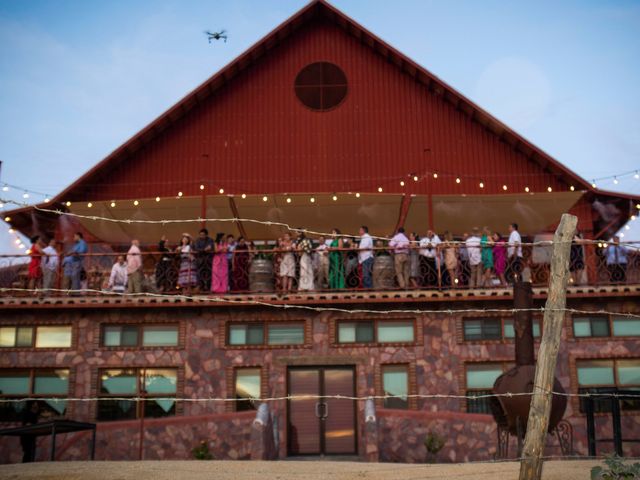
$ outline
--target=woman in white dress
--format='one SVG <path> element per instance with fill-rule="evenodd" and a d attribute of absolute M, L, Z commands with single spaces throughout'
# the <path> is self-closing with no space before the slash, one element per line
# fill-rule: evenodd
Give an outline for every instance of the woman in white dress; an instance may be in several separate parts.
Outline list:
<path fill-rule="evenodd" d="M 285 233 L 280 244 L 280 250 L 282 250 L 282 259 L 280 265 L 280 275 L 282 279 L 282 291 L 287 292 L 291 291 L 293 286 L 293 281 L 295 278 L 296 263 L 293 251 L 294 247 L 289 233 Z"/>
<path fill-rule="evenodd" d="M 314 289 L 314 273 L 312 257 L 313 249 L 313 245 L 310 239 L 305 236 L 304 232 L 300 232 L 298 238 L 296 247 L 300 255 L 300 278 L 298 288 L 301 291 L 308 291 Z"/>

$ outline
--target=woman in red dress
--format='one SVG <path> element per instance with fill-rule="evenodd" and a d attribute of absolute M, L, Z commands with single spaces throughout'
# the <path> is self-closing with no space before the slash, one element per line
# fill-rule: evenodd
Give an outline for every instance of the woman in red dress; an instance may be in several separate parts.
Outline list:
<path fill-rule="evenodd" d="M 35 236 L 31 238 L 31 245 L 29 253 L 31 258 L 28 269 L 28 286 L 29 290 L 33 290 L 41 286 L 42 274 L 41 266 L 42 256 L 42 243 L 39 236 Z"/>

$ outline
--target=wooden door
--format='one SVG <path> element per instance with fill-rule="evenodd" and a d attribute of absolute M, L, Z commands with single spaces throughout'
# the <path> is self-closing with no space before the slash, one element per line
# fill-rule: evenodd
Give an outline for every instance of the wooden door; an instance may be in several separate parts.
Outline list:
<path fill-rule="evenodd" d="M 288 454 L 293 455 L 352 454 L 357 453 L 356 422 L 356 401 L 348 399 L 322 398 L 337 395 L 351 397 L 355 396 L 354 367 L 291 367 L 288 373 L 288 383 L 289 395 L 294 396 L 308 395 L 320 398 L 293 399 L 288 402 Z"/>

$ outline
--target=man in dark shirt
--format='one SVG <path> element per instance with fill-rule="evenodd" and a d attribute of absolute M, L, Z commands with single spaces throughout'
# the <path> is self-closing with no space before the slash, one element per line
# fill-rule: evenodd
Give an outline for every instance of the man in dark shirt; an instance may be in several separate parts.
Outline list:
<path fill-rule="evenodd" d="M 23 457 L 22 462 L 26 463 L 35 461 L 36 439 L 35 435 L 21 435 L 20 438 L 21 444 L 23 451 Z M 39 415 L 40 413 L 38 401 L 28 401 L 21 415 L 22 425 L 25 426 L 38 423 Z"/>
<path fill-rule="evenodd" d="M 201 292 L 209 292 L 211 287 L 212 267 L 214 245 L 214 241 L 209 237 L 207 229 L 204 228 L 200 230 L 198 239 L 194 242 L 194 248 L 197 274 L 198 276 L 198 287 Z"/>

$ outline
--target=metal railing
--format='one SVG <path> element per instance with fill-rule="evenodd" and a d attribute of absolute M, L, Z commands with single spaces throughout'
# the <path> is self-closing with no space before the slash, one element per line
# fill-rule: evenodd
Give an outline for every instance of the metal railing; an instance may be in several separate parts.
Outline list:
<path fill-rule="evenodd" d="M 388 247 L 375 247 L 368 252 L 371 259 L 364 262 L 357 248 L 333 248 L 315 245 L 307 251 L 291 248 L 238 248 L 232 252 L 213 253 L 209 252 L 184 253 L 174 250 L 165 252 L 145 251 L 141 252 L 142 266 L 137 272 L 127 271 L 126 252 L 91 253 L 73 256 L 59 255 L 56 264 L 52 269 L 49 256 L 0 255 L 0 289 L 1 296 L 32 295 L 29 291 L 20 293 L 19 289 L 38 290 L 47 295 L 47 289 L 64 290 L 89 289 L 98 291 L 209 294 L 233 294 L 261 292 L 281 293 L 315 291 L 425 289 L 486 289 L 506 287 L 518 278 L 540 287 L 547 286 L 549 279 L 551 246 L 547 244 L 522 244 L 520 256 L 503 243 L 481 247 L 469 247 L 461 242 L 450 242 L 430 248 L 411 245 L 404 254 Z M 605 285 L 640 284 L 640 250 L 633 244 L 617 245 L 587 241 L 572 245 L 570 269 L 572 285 L 598 286 Z M 125 257 L 124 263 L 114 268 L 119 256 Z M 608 249 L 619 248 L 618 254 Z"/>

